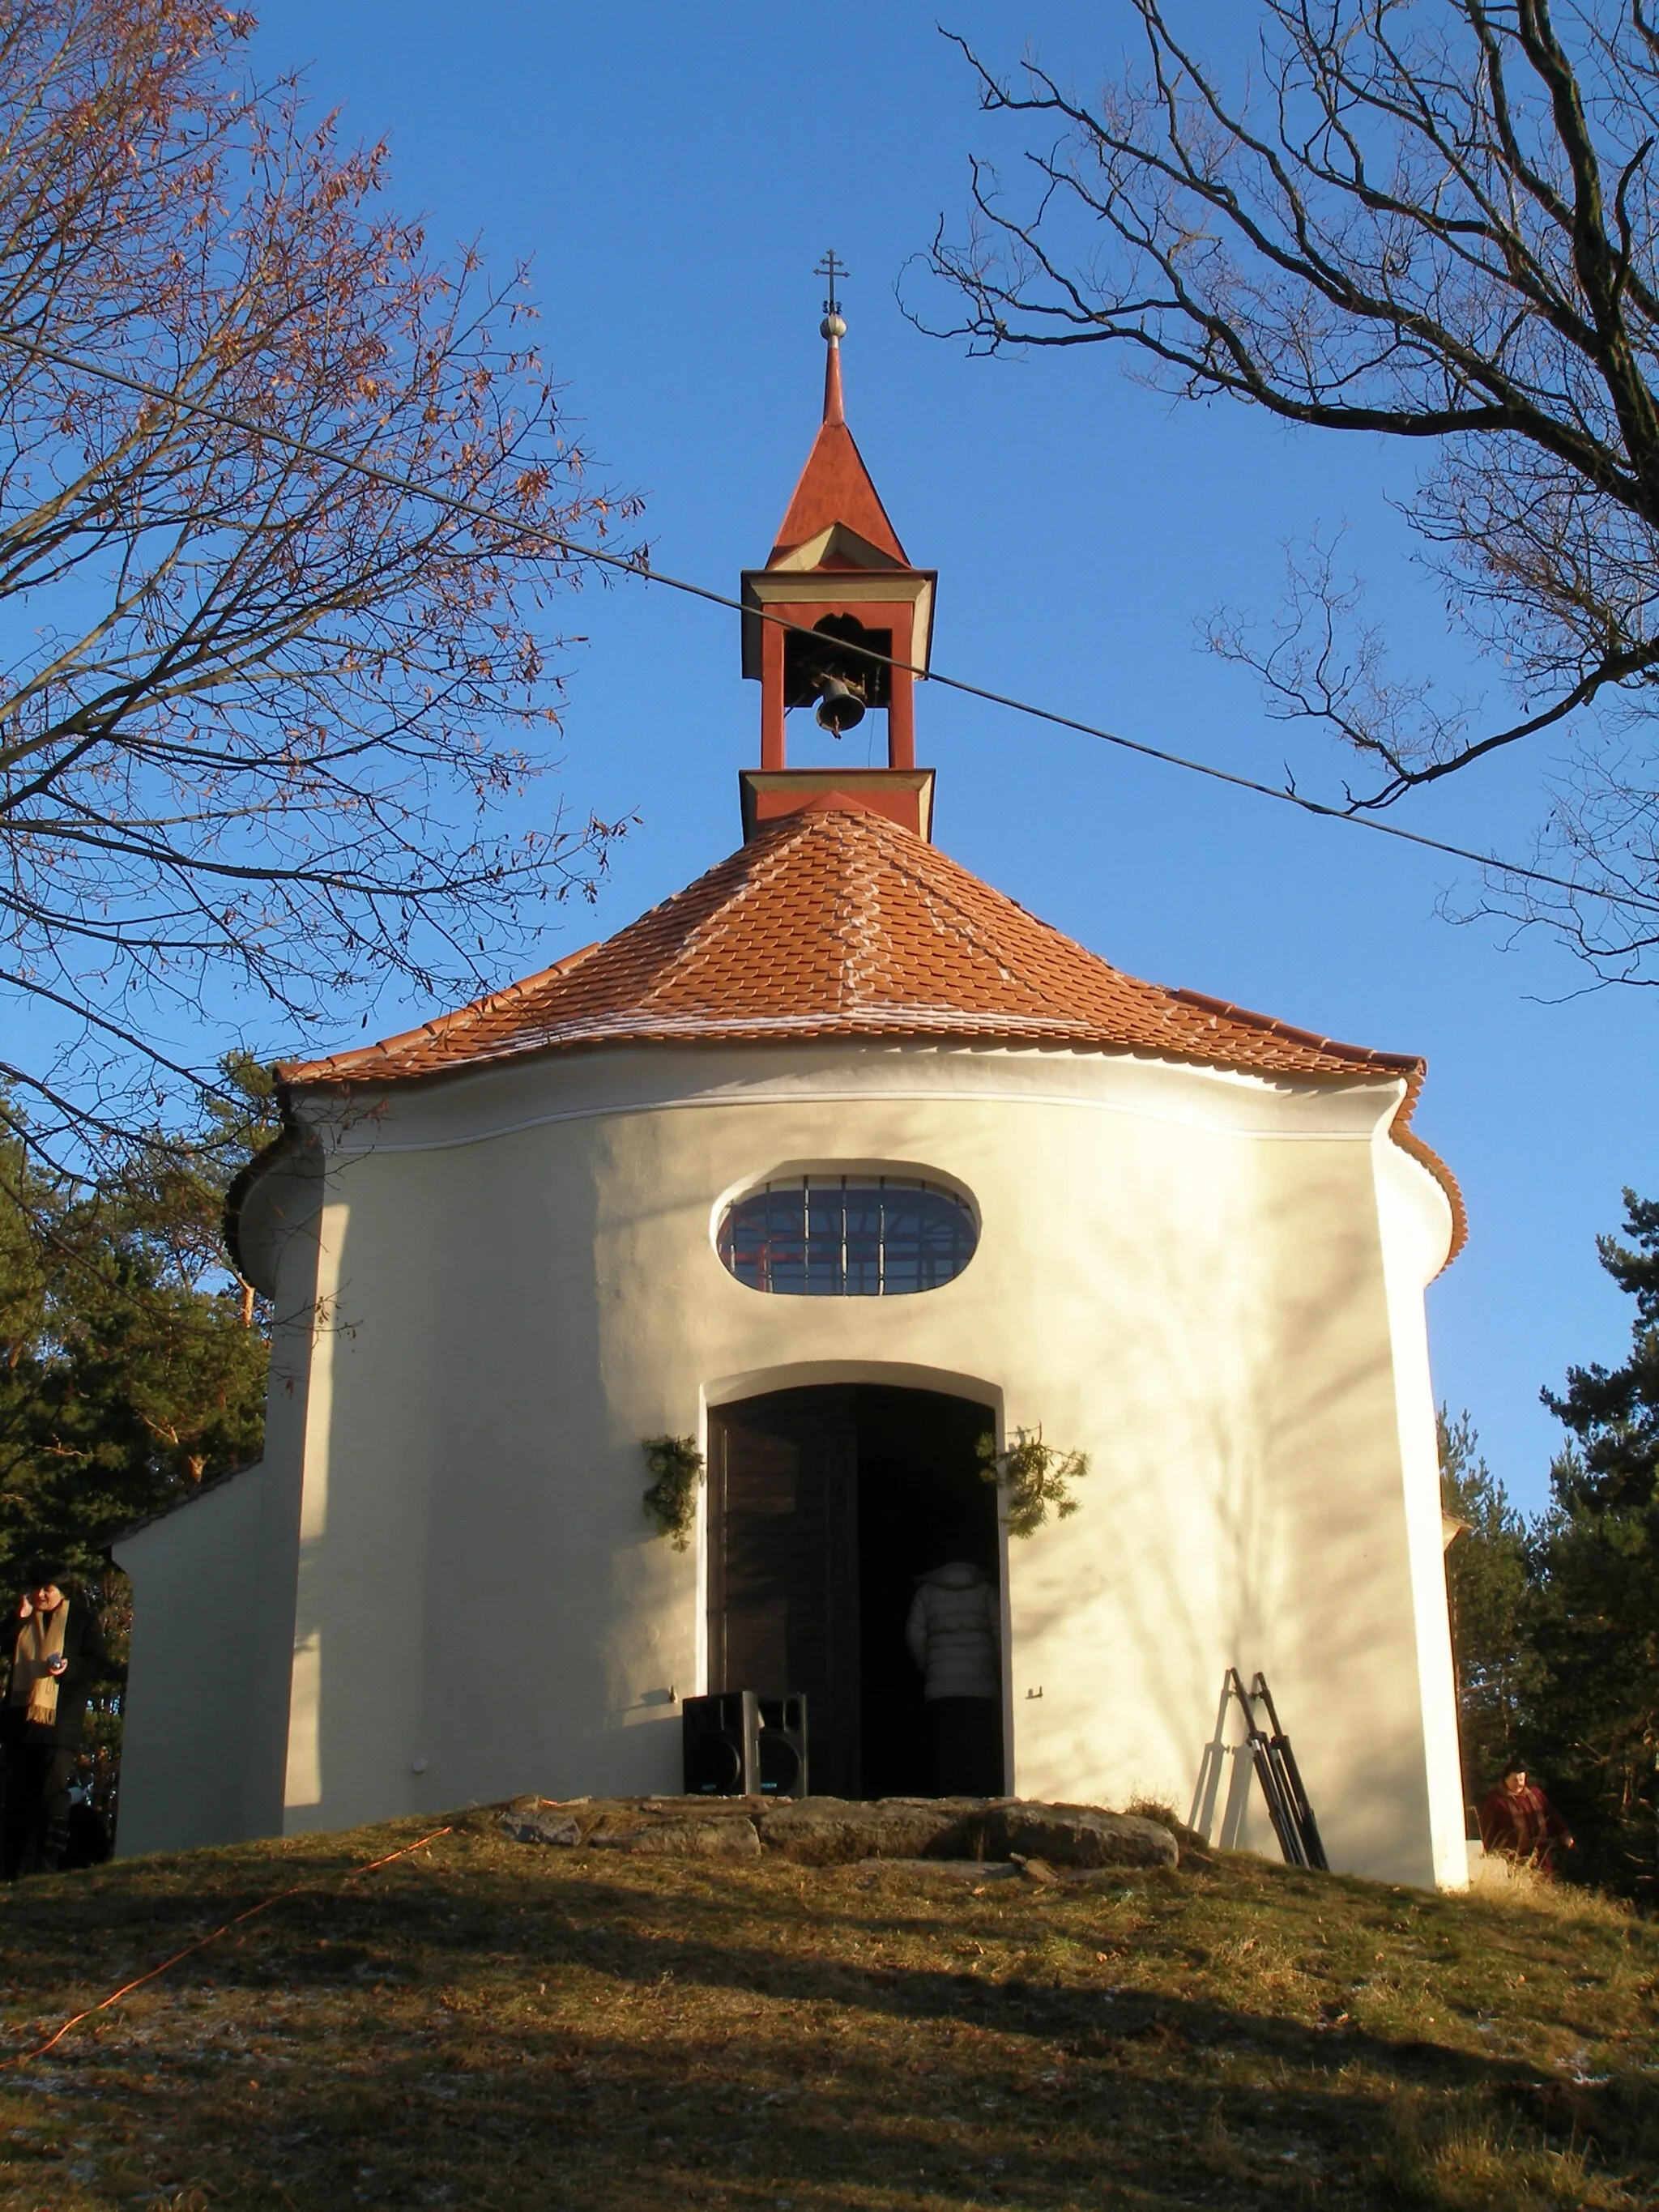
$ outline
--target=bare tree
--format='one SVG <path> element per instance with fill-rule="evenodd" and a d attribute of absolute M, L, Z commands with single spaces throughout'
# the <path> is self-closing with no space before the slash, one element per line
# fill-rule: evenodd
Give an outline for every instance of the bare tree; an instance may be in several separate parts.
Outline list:
<path fill-rule="evenodd" d="M 168 1056 L 168 1024 L 203 1031 L 209 1071 L 226 1041 L 211 1016 L 274 1006 L 286 1028 L 337 1016 L 343 993 L 389 974 L 428 989 L 477 986 L 539 901 L 590 885 L 611 831 L 593 820 L 507 840 L 491 812 L 541 769 L 561 698 L 547 602 L 580 578 L 568 549 L 635 511 L 591 489 L 537 352 L 524 271 L 492 283 L 472 252 L 445 266 L 383 200 L 383 149 L 342 149 L 331 120 L 309 121 L 296 83 L 252 82 L 240 50 L 252 21 L 204 0 L 9 0 L 0 20 L 0 988 L 35 1006 L 54 1045 L 3 1070 L 27 1112 L 15 1133 L 62 1162 L 154 1131 L 198 1055 Z"/>
<path fill-rule="evenodd" d="M 1659 981 L 1659 19 L 1637 0 L 1255 0 L 1255 53 L 1237 71 L 1210 65 L 1182 34 L 1165 0 L 1124 0 L 1124 19 L 1145 52 L 1092 100 L 1030 58 L 1016 77 L 1001 76 L 957 40 L 978 76 L 983 107 L 1018 131 L 1029 190 L 1008 189 L 988 163 L 974 167 L 972 226 L 959 243 L 939 230 L 930 262 L 968 307 L 951 330 L 977 350 L 1125 343 L 1153 383 L 1187 398 L 1236 397 L 1291 423 L 1411 439 L 1429 449 L 1409 514 L 1460 624 L 1500 661 L 1518 705 L 1505 714 L 1445 702 L 1427 678 L 1395 674 L 1328 542 L 1295 564 L 1285 608 L 1265 627 L 1223 615 L 1210 641 L 1261 672 L 1272 712 L 1332 727 L 1372 770 L 1348 792 L 1354 810 L 1377 809 L 1542 732 L 1571 731 L 1571 756 L 1547 772 L 1551 806 L 1540 844 L 1578 890 L 1540 910 L 1535 889 L 1494 878 L 1488 895 L 1510 912 L 1549 915 L 1603 976 Z"/>

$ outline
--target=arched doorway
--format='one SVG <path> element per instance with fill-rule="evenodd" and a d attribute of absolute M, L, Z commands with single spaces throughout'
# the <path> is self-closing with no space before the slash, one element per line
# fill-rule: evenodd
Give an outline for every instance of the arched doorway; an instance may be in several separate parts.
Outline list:
<path fill-rule="evenodd" d="M 857 1797 L 927 1794 L 922 1682 L 905 1644 L 904 1626 L 921 1576 L 951 1559 L 971 1560 L 1000 1591 L 1001 1553 L 994 1488 L 982 1479 L 976 1444 L 994 1423 L 990 1407 L 944 1393 L 869 1384 L 834 1384 L 778 1391 L 714 1409 L 709 1422 L 709 1689 L 807 1692 L 811 1779 L 813 1792 Z"/>

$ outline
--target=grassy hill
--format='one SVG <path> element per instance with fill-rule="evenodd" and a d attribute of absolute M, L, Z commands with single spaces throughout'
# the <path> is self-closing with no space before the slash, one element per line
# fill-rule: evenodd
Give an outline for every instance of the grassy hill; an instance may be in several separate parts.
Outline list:
<path fill-rule="evenodd" d="M 1452 1899 L 1224 1856 L 1194 1870 L 1052 1882 L 886 1869 L 691 1863 L 507 1843 L 492 1813 L 471 1812 L 432 1844 L 368 1875 L 350 1870 L 422 1833 L 415 1824 L 145 1861 L 20 1885 L 0 1899 L 0 2056 L 9 2063 L 79 2009 L 273 1891 L 300 1890 L 70 2033 L 46 2057 L 0 2069 L 0 2204 L 8 2212 L 149 2206 L 184 2212 L 447 2206 L 477 2212 L 710 2204 L 799 2211 L 1060 2206 L 1635 2207 L 1659 2203 L 1659 1929 L 1585 1895 Z"/>

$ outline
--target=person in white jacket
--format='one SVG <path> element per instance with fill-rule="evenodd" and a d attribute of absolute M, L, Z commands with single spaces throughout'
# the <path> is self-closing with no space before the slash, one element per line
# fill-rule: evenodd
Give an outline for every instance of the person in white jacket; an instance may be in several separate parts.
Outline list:
<path fill-rule="evenodd" d="M 997 1593 L 979 1567 L 957 1559 L 939 1566 L 921 1578 L 908 1618 L 906 1633 L 911 1655 L 922 1672 L 932 1787 L 939 1796 L 997 1796 L 1004 1787 L 1000 1714 L 1000 1606 Z"/>

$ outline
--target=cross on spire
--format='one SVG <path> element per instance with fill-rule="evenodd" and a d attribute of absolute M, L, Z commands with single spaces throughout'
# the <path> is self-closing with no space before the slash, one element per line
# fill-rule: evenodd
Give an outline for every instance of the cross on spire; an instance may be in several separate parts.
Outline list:
<path fill-rule="evenodd" d="M 836 286 L 837 277 L 845 278 L 851 274 L 845 264 L 841 262 L 834 249 L 830 248 L 812 272 L 824 276 L 828 283 L 828 295 L 823 303 L 823 312 L 828 316 L 837 316 L 840 311 Z"/>
<path fill-rule="evenodd" d="M 841 313 L 836 283 L 851 274 L 832 247 L 823 256 L 813 272 L 826 277 L 829 287 L 819 333 L 826 343 L 825 384 L 823 416 L 824 423 L 842 425 L 844 419 L 838 342 L 846 335 L 847 325 Z"/>

